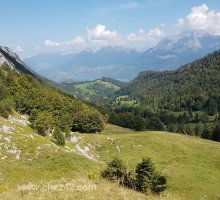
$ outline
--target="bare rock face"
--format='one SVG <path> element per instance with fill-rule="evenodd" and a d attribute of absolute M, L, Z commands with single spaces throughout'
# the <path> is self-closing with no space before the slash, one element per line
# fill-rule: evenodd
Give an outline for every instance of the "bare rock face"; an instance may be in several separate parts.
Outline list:
<path fill-rule="evenodd" d="M 37 73 L 36 73 L 23 62 L 16 53 L 13 52 L 10 48 L 2 46 L 0 46 L 0 65 L 1 67 L 4 63 L 6 64 L 12 69 L 16 70 L 17 72 L 27 74 L 35 77 L 38 76 Z"/>

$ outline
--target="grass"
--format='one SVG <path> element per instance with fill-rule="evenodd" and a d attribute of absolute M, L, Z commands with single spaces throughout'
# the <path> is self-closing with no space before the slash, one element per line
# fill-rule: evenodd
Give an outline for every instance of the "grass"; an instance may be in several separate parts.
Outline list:
<path fill-rule="evenodd" d="M 220 194 L 218 187 L 220 184 L 220 145 L 219 143 L 179 134 L 162 132 L 137 132 L 107 124 L 104 131 L 99 134 L 85 134 L 73 133 L 71 137 L 75 136 L 79 140 L 75 143 L 68 142 L 65 147 L 58 147 L 53 144 L 50 137 L 43 137 L 36 135 L 30 127 L 12 123 L 0 117 L 0 126 L 5 125 L 11 126 L 15 130 L 11 134 L 0 132 L 0 144 L 4 143 L 4 137 L 10 137 L 10 143 L 8 143 L 8 149 L 16 148 L 21 150 L 21 158 L 15 161 L 15 155 L 8 153 L 6 149 L 1 144 L 0 157 L 9 156 L 4 160 L 0 160 L 0 199 L 88 199 L 135 199 L 139 200 L 146 199 L 162 199 L 166 200 L 175 199 L 181 200 L 182 199 L 220 199 Z M 134 191 L 119 187 L 116 183 L 110 183 L 100 178 L 100 171 L 105 167 L 106 163 L 115 157 L 119 157 L 124 161 L 130 170 L 134 169 L 135 165 L 144 157 L 150 157 L 155 164 L 157 169 L 167 176 L 168 180 L 168 190 L 160 197 L 149 195 L 145 195 Z M 60 185 L 68 183 L 75 188 L 73 190 L 62 190 L 58 191 L 48 190 L 26 190 L 18 189 L 17 186 L 29 183 L 42 186 L 50 184 L 54 185 L 58 184 Z M 88 153 L 97 156 L 100 162 L 93 161 L 81 155 L 74 149 L 77 144 L 82 148 L 89 147 Z M 90 184 L 96 185 L 96 189 L 86 191 L 76 190 L 76 186 Z"/>
<path fill-rule="evenodd" d="M 74 86 L 77 90 L 78 89 L 81 93 L 89 95 L 94 95 L 98 93 L 99 92 L 101 91 L 98 91 L 102 89 L 103 91 L 107 89 L 114 91 L 118 90 L 119 88 L 119 87 L 110 83 L 102 81 L 103 80 L 97 80 L 95 81 L 94 81 L 86 83 L 81 83 Z M 92 88 L 95 84 L 97 88 L 98 86 L 98 88 L 94 90 L 93 88 L 92 90 Z"/>

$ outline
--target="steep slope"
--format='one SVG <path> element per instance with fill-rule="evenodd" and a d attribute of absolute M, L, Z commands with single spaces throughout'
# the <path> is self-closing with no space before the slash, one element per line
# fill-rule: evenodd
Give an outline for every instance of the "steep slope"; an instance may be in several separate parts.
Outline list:
<path fill-rule="evenodd" d="M 65 132 L 66 134 L 71 130 L 76 130 L 84 132 L 92 132 L 101 131 L 103 124 L 103 120 L 101 114 L 92 107 L 65 95 L 41 80 L 44 80 L 31 70 L 22 62 L 20 61 L 19 57 L 7 48 L 1 48 L 1 54 L 2 52 L 1 60 L 5 62 L 0 67 L 0 115 L 6 117 L 14 110 L 24 113 L 29 115 L 32 123 L 38 133 L 44 135 L 54 130 L 54 129 Z M 61 138 L 64 135 L 59 134 Z M 88 118 L 94 119 L 89 121 Z"/>
<path fill-rule="evenodd" d="M 36 73 L 23 62 L 16 53 L 13 52 L 10 48 L 2 46 L 0 46 L 0 66 L 5 63 L 11 67 L 11 69 L 17 70 L 19 72 L 36 77 L 37 75 L 37 73 Z"/>
<path fill-rule="evenodd" d="M 207 110 L 211 112 L 212 109 L 220 110 L 220 80 L 220 51 L 217 51 L 199 60 L 197 60 L 189 64 L 183 66 L 175 71 L 156 72 L 152 71 L 146 71 L 142 72 L 127 86 L 116 92 L 116 96 L 127 95 L 132 99 L 135 99 L 144 104 L 156 109 L 160 108 L 172 110 L 179 111 L 183 109 L 202 110 Z"/>

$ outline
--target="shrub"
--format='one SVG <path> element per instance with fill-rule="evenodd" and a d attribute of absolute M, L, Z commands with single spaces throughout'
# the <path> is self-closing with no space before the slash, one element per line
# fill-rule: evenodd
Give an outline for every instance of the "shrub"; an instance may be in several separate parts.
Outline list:
<path fill-rule="evenodd" d="M 121 159 L 116 158 L 115 159 L 108 163 L 107 165 L 107 169 L 101 172 L 101 176 L 107 179 L 107 180 L 114 181 L 119 181 L 119 183 L 123 183 L 122 182 L 125 176 L 127 171 L 126 168 L 123 163 Z"/>
<path fill-rule="evenodd" d="M 47 135 L 48 132 L 54 128 L 54 119 L 52 114 L 48 112 L 44 111 L 44 112 L 37 113 L 36 116 L 35 120 L 34 120 L 32 125 L 33 125 L 34 128 L 36 128 L 38 133 L 43 136 Z"/>
<path fill-rule="evenodd" d="M 217 124 L 212 134 L 212 140 L 220 142 L 220 124 Z"/>
<path fill-rule="evenodd" d="M 166 187 L 166 181 L 167 181 L 165 176 L 163 176 L 157 173 L 155 173 L 153 178 L 152 189 L 153 192 L 158 194 L 162 192 L 166 189 L 167 185 Z"/>
<path fill-rule="evenodd" d="M 102 117 L 99 113 L 95 111 L 91 112 L 92 111 L 86 109 L 82 111 L 78 113 L 77 113 L 73 119 L 73 125 L 72 130 L 74 131 L 78 131 L 81 133 L 92 133 L 101 132 L 104 126 L 104 121 Z"/>
<path fill-rule="evenodd" d="M 65 146 L 65 139 L 64 135 L 61 131 L 60 129 L 56 128 L 53 134 L 54 140 L 55 138 L 55 143 L 60 146 Z"/>
<path fill-rule="evenodd" d="M 154 166 L 152 162 L 149 158 L 145 158 L 139 163 L 136 166 L 135 172 L 128 172 L 128 171 L 125 166 L 121 160 L 116 158 L 114 160 L 107 164 L 107 169 L 101 172 L 101 176 L 111 181 L 116 181 L 121 185 L 125 187 L 134 189 L 138 191 L 146 193 L 151 191 L 157 194 L 161 193 L 162 192 L 166 189 L 166 181 L 167 183 L 166 177 L 161 175 L 156 171 Z"/>
<path fill-rule="evenodd" d="M 151 117 L 148 122 L 147 125 L 147 129 L 161 131 L 167 130 L 166 129 L 164 125 L 158 117 Z"/>

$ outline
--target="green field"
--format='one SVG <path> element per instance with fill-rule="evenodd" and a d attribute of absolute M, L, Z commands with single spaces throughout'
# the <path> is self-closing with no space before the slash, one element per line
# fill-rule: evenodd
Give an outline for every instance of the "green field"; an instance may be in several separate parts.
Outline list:
<path fill-rule="evenodd" d="M 96 80 L 92 81 L 85 82 L 69 83 L 64 83 L 60 84 L 60 89 L 64 91 L 81 99 L 89 101 L 93 101 L 95 102 L 97 101 L 92 98 L 99 97 L 106 97 L 111 94 L 120 89 L 120 87 L 111 83 L 101 80 Z"/>
<path fill-rule="evenodd" d="M 89 199 L 168 199 L 185 199 L 189 200 L 198 199 L 220 199 L 220 193 L 219 189 L 220 181 L 220 145 L 219 143 L 190 136 L 164 132 L 135 132 L 130 130 L 107 124 L 105 129 L 102 133 L 96 134 L 87 134 L 71 133 L 71 142 L 67 142 L 66 147 L 59 147 L 53 144 L 49 136 L 45 137 L 38 136 L 29 126 L 22 125 L 19 119 L 22 120 L 21 116 L 17 115 L 14 122 L 0 118 L 0 127 L 4 126 L 6 130 L 0 129 L 0 199 Z M 159 197 L 151 195 L 146 195 L 130 190 L 119 187 L 116 183 L 110 183 L 100 178 L 100 171 L 105 167 L 106 163 L 116 157 L 121 158 L 126 164 L 130 170 L 144 157 L 150 157 L 155 164 L 157 169 L 167 177 L 168 181 L 168 188 L 166 192 Z M 95 190 L 82 191 L 78 190 L 63 190 L 59 191 L 43 190 L 25 190 L 17 187 L 18 185 L 31 184 L 43 186 L 49 184 L 55 185 L 68 183 L 74 186 L 90 184 L 96 185 Z"/>

